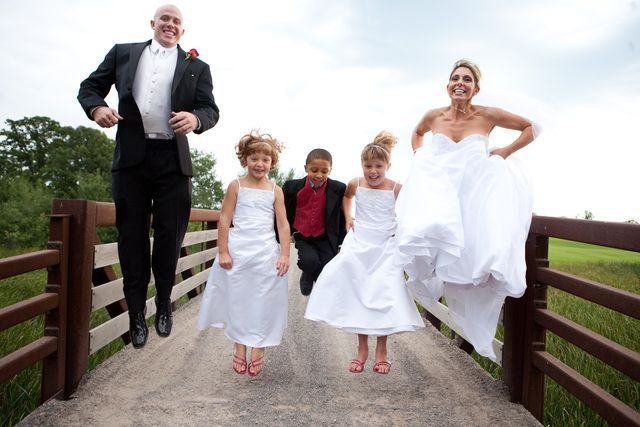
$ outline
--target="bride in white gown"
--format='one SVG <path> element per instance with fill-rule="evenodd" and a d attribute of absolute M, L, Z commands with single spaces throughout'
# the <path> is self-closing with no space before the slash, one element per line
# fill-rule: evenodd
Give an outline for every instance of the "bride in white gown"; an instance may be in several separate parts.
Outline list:
<path fill-rule="evenodd" d="M 532 123 L 524 118 L 498 108 L 473 105 L 472 100 L 479 90 L 480 71 L 476 65 L 464 59 L 454 64 L 447 87 L 451 105 L 427 111 L 411 135 L 414 157 L 408 178 L 399 195 L 396 206 L 398 225 L 396 236 L 398 247 L 396 262 L 402 265 L 409 278 L 407 284 L 415 296 L 428 308 L 444 295 L 453 319 L 479 354 L 496 359 L 492 344 L 502 304 L 506 296 L 521 297 L 526 289 L 524 247 L 532 215 L 532 190 L 516 159 L 508 156 L 532 141 L 535 137 Z M 488 136 L 496 126 L 521 132 L 516 140 L 508 146 L 488 151 Z M 424 135 L 429 131 L 433 133 L 431 143 L 423 146 Z"/>

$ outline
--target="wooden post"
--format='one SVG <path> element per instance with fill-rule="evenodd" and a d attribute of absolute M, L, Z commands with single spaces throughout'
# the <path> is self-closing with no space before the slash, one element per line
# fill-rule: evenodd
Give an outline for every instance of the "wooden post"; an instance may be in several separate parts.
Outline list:
<path fill-rule="evenodd" d="M 68 264 L 69 254 L 68 250 L 69 244 L 69 229 L 70 215 L 51 215 L 50 222 L 49 241 L 47 245 L 47 249 L 58 249 L 60 254 L 59 264 L 48 269 L 48 276 L 46 293 L 56 293 L 58 297 L 57 307 L 45 314 L 44 322 L 45 328 L 44 335 L 57 337 L 57 351 L 44 359 L 42 365 L 41 392 L 40 402 L 43 403 L 53 397 L 62 396 L 64 389 L 65 378 L 67 315 Z"/>
<path fill-rule="evenodd" d="M 503 380 L 509 389 L 511 402 L 518 403 L 522 403 L 523 371 L 523 364 L 525 348 L 524 345 L 524 335 L 526 320 L 526 295 L 520 298 L 507 297 L 505 301 L 504 308 L 503 322 L 504 328 L 504 341 L 502 359 L 502 372 Z"/>
<path fill-rule="evenodd" d="M 96 202 L 84 200 L 71 200 L 53 199 L 52 214 L 71 214 L 69 241 L 69 262 L 67 314 L 66 359 L 64 397 L 68 398 L 76 389 L 82 377 L 88 368 L 89 344 L 89 325 L 91 309 L 91 284 L 93 268 L 94 246 L 94 240 L 96 225 Z"/>
<path fill-rule="evenodd" d="M 536 276 L 538 266 L 548 266 L 548 236 L 530 234 L 526 244 L 527 270 L 527 290 L 525 294 L 525 312 L 526 322 L 524 332 L 524 347 L 522 380 L 523 384 L 522 391 L 522 403 L 540 422 L 544 424 L 544 391 L 545 375 L 532 365 L 532 354 L 537 351 L 546 351 L 546 330 L 533 322 L 534 312 L 537 308 L 546 308 L 546 286 L 537 283 Z"/>

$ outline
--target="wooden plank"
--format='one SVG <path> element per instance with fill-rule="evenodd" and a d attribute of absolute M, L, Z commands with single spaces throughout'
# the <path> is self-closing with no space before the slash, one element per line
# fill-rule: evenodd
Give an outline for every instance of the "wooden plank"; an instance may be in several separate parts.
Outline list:
<path fill-rule="evenodd" d="M 94 269 L 116 264 L 119 263 L 117 243 L 109 243 L 107 244 L 96 245 L 94 251 Z M 210 230 L 186 233 L 182 247 L 218 239 L 218 229 Z M 153 238 L 150 238 L 150 247 L 153 248 Z"/>
<path fill-rule="evenodd" d="M 207 269 L 175 285 L 172 290 L 171 299 L 173 302 L 190 291 L 201 284 L 206 283 L 209 273 L 210 269 Z"/>
<path fill-rule="evenodd" d="M 193 267 L 206 263 L 206 262 L 215 258 L 218 252 L 218 248 L 214 248 L 203 251 L 197 252 L 193 254 L 180 258 L 177 263 L 176 274 L 178 274 Z"/>
<path fill-rule="evenodd" d="M 530 231 L 532 233 L 574 241 L 632 251 L 640 252 L 640 225 L 627 223 L 572 219 L 541 216 L 533 216 Z"/>
<path fill-rule="evenodd" d="M 11 379 L 15 375 L 51 354 L 57 350 L 58 342 L 58 338 L 51 336 L 45 336 L 5 356 L 0 359 L 0 384 L 3 384 Z"/>
<path fill-rule="evenodd" d="M 640 381 L 640 354 L 610 340 L 590 330 L 547 309 L 539 309 L 534 311 L 534 320 L 549 331 L 568 341 L 603 361 L 605 363 L 617 369 L 636 381 Z"/>
<path fill-rule="evenodd" d="M 59 300 L 58 295 L 53 293 L 44 293 L 6 307 L 0 308 L 0 331 L 4 330 L 33 318 L 57 307 Z"/>
<path fill-rule="evenodd" d="M 213 229 L 211 230 L 206 230 L 202 231 L 192 232 L 186 234 L 182 244 L 183 247 L 188 246 L 195 244 L 202 243 L 213 240 L 216 240 L 218 237 L 218 229 Z"/>
<path fill-rule="evenodd" d="M 115 224 L 116 213 L 115 210 L 115 203 L 100 202 L 96 202 L 96 226 L 114 226 Z"/>
<path fill-rule="evenodd" d="M 120 263 L 119 262 L 117 243 L 108 243 L 94 246 L 94 258 L 93 267 L 94 269 L 116 264 Z"/>
<path fill-rule="evenodd" d="M 640 414 L 633 409 L 611 395 L 594 383 L 584 377 L 578 372 L 569 367 L 545 351 L 534 351 L 532 355 L 532 362 L 539 370 L 546 374 L 587 406 L 595 411 L 610 424 L 616 426 L 630 426 L 640 427 Z"/>
<path fill-rule="evenodd" d="M 0 280 L 3 279 L 38 270 L 59 263 L 59 251 L 55 249 L 48 249 L 19 255 L 18 255 L 0 259 Z"/>
<path fill-rule="evenodd" d="M 92 288 L 92 312 L 96 311 L 112 303 L 124 298 L 123 287 L 123 278 L 119 278 L 115 280 Z M 150 281 L 150 285 L 154 284 L 153 276 Z"/>
<path fill-rule="evenodd" d="M 606 285 L 556 270 L 549 268 L 538 268 L 537 274 L 537 278 L 539 282 L 562 290 L 618 312 L 635 318 L 640 320 L 640 295 L 635 294 Z"/>
<path fill-rule="evenodd" d="M 129 319 L 128 312 L 125 312 L 112 319 L 109 320 L 90 330 L 90 337 L 89 354 L 93 354 L 114 340 L 118 338 L 129 329 Z"/>
<path fill-rule="evenodd" d="M 455 323 L 451 317 L 448 307 L 439 302 L 425 309 L 445 324 L 459 336 L 469 341 L 459 326 Z M 493 349 L 496 355 L 497 364 L 502 365 L 502 353 L 503 343 L 500 341 L 494 338 L 492 344 Z"/>

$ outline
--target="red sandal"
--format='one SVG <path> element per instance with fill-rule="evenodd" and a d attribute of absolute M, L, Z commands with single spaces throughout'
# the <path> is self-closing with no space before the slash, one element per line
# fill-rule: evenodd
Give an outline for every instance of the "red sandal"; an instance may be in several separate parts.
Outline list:
<path fill-rule="evenodd" d="M 248 366 L 247 373 L 249 376 L 254 377 L 258 375 L 262 372 L 263 361 L 263 357 L 261 357 L 255 361 L 251 361 Z M 258 368 L 260 369 L 256 372 L 257 367 Z"/>
<path fill-rule="evenodd" d="M 364 369 L 365 362 L 357 359 L 352 359 L 350 363 L 349 372 L 354 373 L 362 373 Z"/>
<path fill-rule="evenodd" d="M 379 361 L 374 364 L 373 371 L 374 372 L 378 374 L 382 374 L 384 375 L 389 373 L 390 371 L 391 364 L 389 362 L 385 361 Z M 386 372 L 382 372 L 380 369 L 381 366 L 385 366 L 388 368 Z"/>
<path fill-rule="evenodd" d="M 247 366 L 246 359 L 242 359 L 242 358 L 234 354 L 233 358 L 233 362 L 232 369 L 237 373 L 243 375 L 247 372 Z M 237 368 L 236 364 L 240 366 L 240 368 Z"/>

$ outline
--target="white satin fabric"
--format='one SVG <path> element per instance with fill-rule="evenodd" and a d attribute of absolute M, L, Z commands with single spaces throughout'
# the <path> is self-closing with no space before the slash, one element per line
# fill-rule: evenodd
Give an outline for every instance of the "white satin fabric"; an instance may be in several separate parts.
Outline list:
<path fill-rule="evenodd" d="M 404 268 L 409 277 L 407 284 L 416 298 L 428 307 L 444 295 L 453 318 L 479 354 L 496 360 L 492 344 L 503 300 L 506 296 L 521 297 L 526 287 L 524 249 L 532 214 L 532 189 L 517 159 L 512 157 L 489 156 L 487 135 L 472 134 L 457 142 L 442 134 L 434 134 L 431 142 L 416 151 L 408 178 L 399 195 L 396 207 L 398 218 L 396 263 Z"/>
<path fill-rule="evenodd" d="M 348 233 L 337 256 L 325 266 L 314 286 L 306 309 L 305 318 L 354 333 L 379 336 L 415 330 L 424 327 L 424 323 L 406 286 L 402 268 L 394 263 L 396 247 L 394 234 L 396 229 L 395 210 L 395 198 L 393 190 L 379 190 L 357 187 L 355 198 L 356 209 L 355 214 L 354 229 Z"/>
<path fill-rule="evenodd" d="M 201 306 L 197 323 L 197 329 L 202 330 L 208 327 L 224 328 L 226 336 L 233 341 L 251 347 L 261 348 L 280 344 L 287 322 L 288 287 L 287 276 L 277 277 L 276 263 L 280 253 L 280 247 L 275 238 L 274 223 L 274 191 L 240 187 L 233 217 L 233 227 L 229 233 L 229 252 L 233 262 L 231 270 L 221 268 L 216 258 L 208 279 Z"/>

